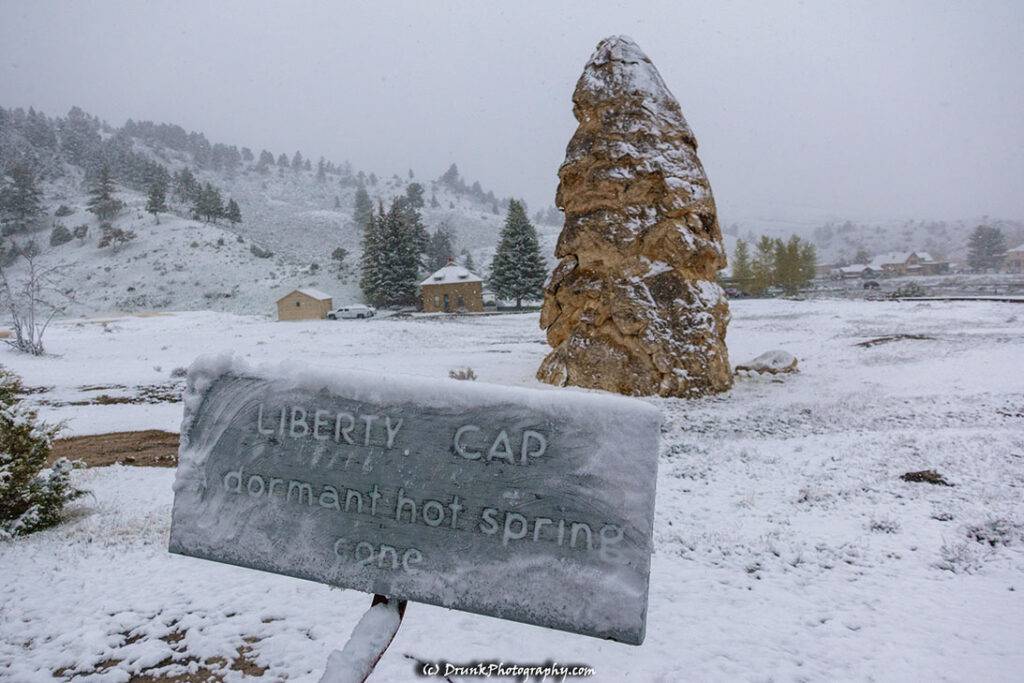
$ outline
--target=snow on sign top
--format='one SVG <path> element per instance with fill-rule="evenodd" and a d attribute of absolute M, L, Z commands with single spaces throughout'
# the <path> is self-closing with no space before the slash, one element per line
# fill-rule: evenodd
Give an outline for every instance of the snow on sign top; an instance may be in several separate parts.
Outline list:
<path fill-rule="evenodd" d="M 421 286 L 430 285 L 462 283 L 463 282 L 483 282 L 481 278 L 464 267 L 453 264 L 448 264 L 437 271 L 421 282 Z"/>
<path fill-rule="evenodd" d="M 330 584 L 634 644 L 644 640 L 651 549 L 660 416 L 655 407 L 635 399 L 565 390 L 534 390 L 455 381 L 352 372 L 332 373 L 299 364 L 254 368 L 237 359 L 225 356 L 199 359 L 188 377 L 170 542 L 172 552 Z"/>

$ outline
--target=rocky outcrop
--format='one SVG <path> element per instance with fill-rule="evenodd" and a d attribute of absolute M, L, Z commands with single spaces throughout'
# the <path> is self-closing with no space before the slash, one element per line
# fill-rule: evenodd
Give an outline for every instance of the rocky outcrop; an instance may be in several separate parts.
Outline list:
<path fill-rule="evenodd" d="M 677 103 L 648 57 L 628 38 L 617 36 L 602 40 L 586 66 L 573 95 L 574 113 L 579 123 L 561 167 L 556 204 L 565 212 L 565 223 L 555 251 L 560 261 L 546 284 L 540 323 L 553 349 L 536 373 L 542 381 L 608 390 L 624 394 L 692 397 L 728 389 L 733 381 L 725 341 L 729 310 L 722 290 L 714 280 L 726 261 L 711 188 L 696 153 L 697 143 Z"/>

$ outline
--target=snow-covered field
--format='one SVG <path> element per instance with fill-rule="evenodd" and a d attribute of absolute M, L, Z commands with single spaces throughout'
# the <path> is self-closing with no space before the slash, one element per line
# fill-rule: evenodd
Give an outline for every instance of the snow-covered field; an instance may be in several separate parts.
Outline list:
<path fill-rule="evenodd" d="M 764 680 L 1020 680 L 1024 667 L 1024 310 L 1021 304 L 747 300 L 734 302 L 728 343 L 734 365 L 775 347 L 792 352 L 800 359 L 801 374 L 779 378 L 740 378 L 730 394 L 691 402 L 651 399 L 666 416 L 660 464 L 647 640 L 638 648 L 413 603 L 373 681 L 414 680 L 418 660 L 587 663 L 601 681 Z M 15 681 L 83 680 L 128 681 L 135 672 L 178 674 L 212 670 L 233 681 L 263 670 L 263 680 L 316 681 L 332 649 L 340 648 L 370 601 L 365 595 L 166 553 L 173 471 L 115 466 L 82 471 L 76 476 L 93 493 L 74 505 L 61 526 L 0 546 L 0 677 Z M 472 366 L 482 382 L 539 386 L 532 373 L 547 350 L 535 315 L 294 323 L 203 312 L 58 324 L 49 333 L 50 357 L 31 358 L 0 350 L 0 362 L 22 375 L 28 385 L 53 388 L 31 398 L 61 403 L 175 381 L 170 374 L 201 353 L 232 348 L 254 362 L 289 358 L 328 368 L 355 368 L 442 378 L 454 367 Z M 177 429 L 180 403 L 42 406 L 46 417 L 67 420 L 72 434 L 151 428 Z M 903 482 L 901 473 L 934 468 L 955 486 Z M 863 347 L 856 343 L 896 333 L 926 336 Z"/>

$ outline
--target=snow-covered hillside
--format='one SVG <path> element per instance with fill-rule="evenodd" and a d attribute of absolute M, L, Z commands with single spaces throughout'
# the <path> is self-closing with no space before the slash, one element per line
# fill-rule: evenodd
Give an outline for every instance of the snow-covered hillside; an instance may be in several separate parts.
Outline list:
<path fill-rule="evenodd" d="M 479 270 L 486 271 L 504 221 L 506 200 L 460 177 L 454 165 L 436 179 L 414 178 L 412 172 L 378 178 L 375 173 L 355 172 L 346 164 L 329 166 L 330 172 L 319 173 L 316 165 L 273 164 L 261 167 L 255 160 L 243 161 L 237 148 L 208 143 L 201 135 L 172 126 L 131 122 L 117 130 L 75 109 L 65 118 L 51 119 L 39 113 L 0 109 L 0 165 L 27 164 L 41 181 L 43 215 L 27 230 L 17 230 L 6 237 L 22 245 L 30 241 L 44 249 L 43 264 L 66 264 L 58 286 L 75 294 L 65 305 L 69 315 L 127 311 L 214 309 L 242 313 L 271 314 L 275 298 L 298 286 L 312 286 L 334 295 L 337 304 L 362 300 L 356 271 L 361 249 L 361 227 L 354 222 L 356 187 L 364 186 L 374 205 L 388 205 L 414 182 L 423 186 L 422 220 L 430 232 L 443 228 L 452 235 L 455 254 L 468 249 Z M 200 184 L 209 183 L 240 205 L 243 221 L 236 226 L 224 221 L 210 225 L 191 218 L 191 206 L 168 191 L 169 211 L 158 224 L 144 212 L 146 179 L 156 167 L 171 175 L 188 168 Z M 117 182 L 116 196 L 128 206 L 113 222 L 115 227 L 134 232 L 137 238 L 119 249 L 98 249 L 99 219 L 86 211 L 90 183 L 88 172 L 109 165 Z M 50 232 L 57 224 L 69 229 L 84 224 L 89 228 L 88 238 L 49 248 Z M 347 250 L 346 268 L 340 271 L 331 256 L 338 246 Z M 551 246 L 559 226 L 537 225 Z M 74 210 L 70 215 L 55 216 L 62 204 Z"/>
<path fill-rule="evenodd" d="M 787 349 L 800 359 L 799 375 L 740 379 L 729 393 L 701 400 L 651 399 L 665 417 L 659 465 L 647 640 L 635 647 L 413 603 L 372 681 L 415 681 L 422 660 L 583 663 L 596 669 L 595 681 L 774 680 L 1019 680 L 1024 664 L 1024 522 L 1019 499 L 1024 477 L 1024 402 L 1018 365 L 1024 351 L 1024 317 L 1019 304 L 745 300 L 734 302 L 727 344 L 734 365 L 771 348 Z M 23 682 L 61 680 L 124 681 L 143 671 L 154 677 L 210 670 L 230 681 L 317 681 L 332 649 L 339 649 L 371 600 L 366 594 L 166 553 L 174 473 L 169 469 L 112 466 L 75 473 L 91 494 L 73 505 L 66 523 L 0 546 L 0 678 Z M 61 321 L 50 333 L 50 357 L 31 357 L 0 347 L 0 361 L 46 391 L 29 396 L 49 419 L 68 419 L 71 434 L 150 428 L 177 429 L 181 403 L 137 404 L 90 401 L 98 395 L 173 381 L 172 371 L 203 352 L 233 349 L 254 363 L 287 358 L 337 368 L 374 368 L 441 380 L 452 367 L 472 366 L 484 383 L 541 386 L 533 375 L 546 350 L 536 314 L 278 323 L 255 317 L 201 312 L 103 321 Z M 901 474 L 935 468 L 952 486 L 906 482 Z M 920 336 L 864 345 L 859 343 L 898 333 Z"/>

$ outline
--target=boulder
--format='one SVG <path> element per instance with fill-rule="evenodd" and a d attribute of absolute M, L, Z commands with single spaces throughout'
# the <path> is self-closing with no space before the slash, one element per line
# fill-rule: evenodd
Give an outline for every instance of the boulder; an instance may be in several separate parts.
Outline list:
<path fill-rule="evenodd" d="M 745 363 L 736 366 L 736 373 L 745 372 L 752 372 L 760 374 L 781 374 L 798 372 L 798 361 L 796 357 L 786 351 L 778 350 L 773 350 L 764 353 Z"/>
<path fill-rule="evenodd" d="M 692 397 L 727 390 L 733 381 L 725 340 L 730 308 L 714 276 L 727 263 L 711 189 L 696 152 L 697 143 L 680 109 L 651 61 L 631 39 L 617 35 L 601 41 L 586 66 L 573 94 L 574 114 L 579 123 L 560 170 L 556 202 L 566 216 L 556 249 L 557 265 L 546 284 L 540 323 L 553 350 L 543 361 L 536 376 L 547 383 L 603 389 L 624 394 Z"/>

